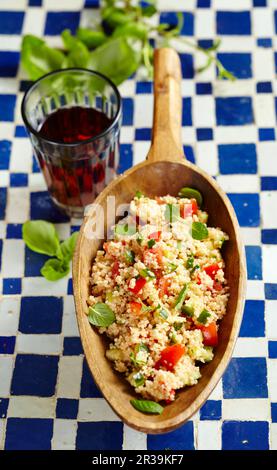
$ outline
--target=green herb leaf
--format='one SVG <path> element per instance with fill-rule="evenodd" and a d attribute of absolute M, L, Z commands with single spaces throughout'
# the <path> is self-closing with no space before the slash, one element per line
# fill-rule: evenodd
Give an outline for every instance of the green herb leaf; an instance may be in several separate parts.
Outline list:
<path fill-rule="evenodd" d="M 117 224 L 114 229 L 114 233 L 117 235 L 127 236 L 131 236 L 135 234 L 136 232 L 136 227 L 133 225 L 128 225 L 127 223 L 125 224 Z"/>
<path fill-rule="evenodd" d="M 188 285 L 186 283 L 185 285 L 180 292 L 175 303 L 174 309 L 175 308 L 176 310 L 180 310 L 185 299 L 187 292 Z"/>
<path fill-rule="evenodd" d="M 43 276 L 49 281 L 56 281 L 64 277 L 68 274 L 70 270 L 69 263 L 63 260 L 57 259 L 58 258 L 54 258 L 46 261 L 40 271 Z"/>
<path fill-rule="evenodd" d="M 133 375 L 133 380 L 136 387 L 138 387 L 144 384 L 145 380 L 144 376 L 142 376 L 144 375 L 140 373 L 142 372 L 138 372 Z"/>
<path fill-rule="evenodd" d="M 179 205 L 170 204 L 166 204 L 165 209 L 165 219 L 170 223 L 176 222 L 180 216 L 180 209 Z"/>
<path fill-rule="evenodd" d="M 184 314 L 188 317 L 193 317 L 194 313 L 194 308 L 186 305 L 183 305 L 181 310 L 183 314 Z"/>
<path fill-rule="evenodd" d="M 203 309 L 199 316 L 198 316 L 197 320 L 199 323 L 206 324 L 207 320 L 211 315 L 208 311 L 209 310 Z"/>
<path fill-rule="evenodd" d="M 194 264 L 194 257 L 192 254 L 187 260 L 186 264 L 186 268 L 188 269 L 192 269 Z"/>
<path fill-rule="evenodd" d="M 141 343 L 135 346 L 137 347 L 135 348 L 136 352 L 143 351 L 149 352 L 149 349 L 147 345 L 143 343 Z"/>
<path fill-rule="evenodd" d="M 135 255 L 134 251 L 130 250 L 126 250 L 124 256 L 125 254 L 125 258 L 127 262 L 127 263 L 132 264 L 134 263 L 135 259 Z"/>
<path fill-rule="evenodd" d="M 164 408 L 159 404 L 153 401 L 148 400 L 144 400 L 134 399 L 130 401 L 131 405 L 137 410 L 144 413 L 153 414 L 160 414 L 163 412 Z"/>
<path fill-rule="evenodd" d="M 193 222 L 192 225 L 192 237 L 197 240 L 202 240 L 207 238 L 208 236 L 208 230 L 205 224 L 204 224 L 200 222 Z"/>
<path fill-rule="evenodd" d="M 120 37 L 131 37 L 136 38 L 141 40 L 145 40 L 147 38 L 148 32 L 148 27 L 143 23 L 139 23 L 131 22 L 123 25 L 118 26 L 114 31 L 112 36 L 115 38 Z"/>
<path fill-rule="evenodd" d="M 52 223 L 41 220 L 37 220 L 35 221 L 28 221 L 23 224 L 22 235 L 23 233 L 23 239 L 27 246 L 33 251 L 50 256 L 56 256 L 60 255 L 60 247 L 58 235 L 56 231 L 55 227 Z"/>
<path fill-rule="evenodd" d="M 57 69 L 61 68 L 65 58 L 64 54 L 60 51 L 54 48 L 48 47 L 45 42 L 41 39 L 35 36 L 31 35 L 26 35 L 23 39 L 21 47 L 21 61 L 24 69 L 28 75 L 31 80 L 35 80 L 39 78 L 45 74 Z"/>
<path fill-rule="evenodd" d="M 177 240 L 177 248 L 180 252 L 182 249 L 182 241 L 181 240 Z"/>
<path fill-rule="evenodd" d="M 135 194 L 135 198 L 136 197 L 139 199 L 145 195 L 140 191 L 138 189 Z"/>
<path fill-rule="evenodd" d="M 79 232 L 74 232 L 69 238 L 62 242 L 60 246 L 62 254 L 64 260 L 69 261 L 72 259 L 74 252 L 78 236 Z"/>
<path fill-rule="evenodd" d="M 192 198 L 196 200 L 199 208 L 200 207 L 202 206 L 203 200 L 202 194 L 197 190 L 193 188 L 188 187 L 185 187 L 181 188 L 178 194 L 181 198 L 186 198 L 190 199 Z"/>
<path fill-rule="evenodd" d="M 146 268 L 144 269 L 143 269 L 139 271 L 141 276 L 144 278 L 150 278 L 154 279 L 156 277 L 155 275 L 150 269 Z"/>
<path fill-rule="evenodd" d="M 154 239 L 150 239 L 147 244 L 150 249 L 156 244 L 156 241 Z"/>
<path fill-rule="evenodd" d="M 173 326 L 176 332 L 177 331 L 178 331 L 182 328 L 183 324 L 184 323 L 179 322 L 175 322 L 173 325 Z"/>
<path fill-rule="evenodd" d="M 90 323 L 96 326 L 101 327 L 107 327 L 113 323 L 114 323 L 115 319 L 115 315 L 111 308 L 106 304 L 104 303 L 97 303 L 92 307 L 91 305 L 89 308 L 89 313 L 88 318 Z"/>
<path fill-rule="evenodd" d="M 96 48 L 96 47 L 100 46 L 109 39 L 108 38 L 103 31 L 94 31 L 90 29 L 86 28 L 78 28 L 77 31 L 77 38 L 83 43 L 90 49 Z"/>
<path fill-rule="evenodd" d="M 176 271 L 176 270 L 178 266 L 176 264 L 172 263 L 167 263 L 166 269 L 167 267 L 167 273 L 171 273 L 175 271 Z"/>
<path fill-rule="evenodd" d="M 142 241 L 143 241 L 143 237 L 141 233 L 138 233 L 136 240 L 139 245 L 141 245 Z"/>
<path fill-rule="evenodd" d="M 81 67 L 86 68 L 88 64 L 90 58 L 90 54 L 88 49 L 85 44 L 78 39 L 78 38 L 71 35 L 70 30 L 67 29 L 63 31 L 61 35 L 65 46 L 69 53 L 66 59 L 66 67 Z"/>
<path fill-rule="evenodd" d="M 196 265 L 192 268 L 190 273 L 191 275 L 192 276 L 197 269 L 200 269 L 200 267 L 198 264 Z"/>

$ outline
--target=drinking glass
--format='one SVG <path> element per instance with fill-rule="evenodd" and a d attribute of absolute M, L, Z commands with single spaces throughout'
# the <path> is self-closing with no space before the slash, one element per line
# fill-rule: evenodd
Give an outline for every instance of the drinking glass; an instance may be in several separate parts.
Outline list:
<path fill-rule="evenodd" d="M 25 94 L 21 109 L 23 120 L 28 131 L 34 151 L 42 171 L 50 194 L 55 204 L 70 216 L 77 217 L 83 216 L 85 206 L 91 203 L 110 181 L 115 178 L 119 159 L 119 139 L 122 109 L 122 101 L 118 89 L 108 78 L 97 72 L 76 68 L 70 68 L 49 73 L 35 82 Z M 40 131 L 47 117 L 53 113 L 63 108 L 77 107 L 84 108 L 92 108 L 105 114 L 109 120 L 109 126 L 97 135 L 93 137 L 67 143 L 58 140 L 45 138 Z"/>

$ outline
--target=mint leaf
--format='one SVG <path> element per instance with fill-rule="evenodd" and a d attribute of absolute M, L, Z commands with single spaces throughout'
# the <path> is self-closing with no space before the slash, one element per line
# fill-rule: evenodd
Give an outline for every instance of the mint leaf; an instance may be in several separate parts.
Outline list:
<path fill-rule="evenodd" d="M 61 68 L 65 57 L 63 53 L 57 49 L 48 47 L 45 42 L 41 39 L 35 36 L 31 35 L 26 35 L 23 39 L 21 47 L 21 61 L 24 69 L 28 75 L 31 80 L 35 80 L 39 78 L 43 75 L 54 70 Z"/>
<path fill-rule="evenodd" d="M 28 221 L 23 224 L 22 235 L 23 233 L 23 239 L 27 246 L 33 251 L 50 256 L 60 256 L 60 248 L 58 235 L 56 231 L 55 226 L 51 223 L 41 220 L 34 221 Z"/>
<path fill-rule="evenodd" d="M 205 325 L 207 321 L 207 319 L 212 315 L 205 309 L 203 309 L 199 316 L 198 315 L 197 321 Z"/>
<path fill-rule="evenodd" d="M 164 408 L 159 404 L 153 401 L 147 400 L 132 399 L 130 402 L 131 404 L 135 409 L 144 413 L 153 414 L 160 414 L 163 412 Z"/>
<path fill-rule="evenodd" d="M 68 263 L 62 260 L 56 259 L 58 258 L 54 258 L 47 261 L 46 261 L 41 270 L 41 274 L 49 281 L 55 281 L 60 279 L 64 277 L 69 273 L 70 269 L 70 268 Z"/>
<path fill-rule="evenodd" d="M 201 207 L 203 200 L 202 194 L 197 190 L 193 188 L 188 187 L 185 187 L 181 188 L 178 194 L 178 196 L 182 198 L 186 198 L 190 199 L 193 198 L 197 201 L 198 207 Z"/>
<path fill-rule="evenodd" d="M 208 231 L 207 226 L 200 222 L 193 222 L 192 225 L 192 237 L 197 240 L 202 240 L 207 238 L 208 236 Z"/>
<path fill-rule="evenodd" d="M 74 252 L 79 232 L 74 232 L 71 236 L 60 244 L 61 252 L 64 260 L 69 261 L 72 259 Z"/>
<path fill-rule="evenodd" d="M 114 323 L 115 319 L 115 315 L 111 308 L 106 304 L 104 303 L 97 303 L 92 307 L 91 305 L 89 308 L 89 313 L 88 318 L 90 323 L 96 326 L 101 327 L 107 327 L 113 323 Z"/>

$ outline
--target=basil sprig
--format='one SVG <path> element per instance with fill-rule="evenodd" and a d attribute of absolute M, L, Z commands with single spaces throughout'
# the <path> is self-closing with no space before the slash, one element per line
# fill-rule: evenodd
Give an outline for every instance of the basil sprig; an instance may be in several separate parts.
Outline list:
<path fill-rule="evenodd" d="M 163 412 L 164 408 L 159 404 L 153 401 L 147 400 L 131 399 L 133 400 L 130 400 L 131 405 L 137 410 L 144 413 L 151 414 L 160 414 Z"/>
<path fill-rule="evenodd" d="M 207 238 L 208 236 L 208 230 L 205 224 L 204 224 L 200 222 L 193 222 L 192 225 L 192 237 L 197 240 L 202 240 Z"/>
<path fill-rule="evenodd" d="M 90 306 L 89 309 L 88 319 L 90 323 L 96 326 L 101 327 L 107 327 L 114 323 L 115 319 L 115 315 L 111 308 L 106 304 L 104 303 L 97 303 L 93 306 Z"/>

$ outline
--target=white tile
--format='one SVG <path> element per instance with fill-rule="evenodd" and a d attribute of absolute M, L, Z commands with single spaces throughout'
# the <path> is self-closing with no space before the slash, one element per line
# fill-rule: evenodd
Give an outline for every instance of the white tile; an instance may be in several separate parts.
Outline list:
<path fill-rule="evenodd" d="M 275 116 L 274 102 L 271 94 L 267 94 L 261 93 L 263 94 L 258 94 L 253 98 L 253 103 L 255 122 L 258 127 L 274 127 L 276 119 Z"/>
<path fill-rule="evenodd" d="M 277 423 L 271 423 L 270 426 L 270 450 L 277 450 Z"/>
<path fill-rule="evenodd" d="M 217 152 L 215 143 L 211 141 L 205 142 L 197 142 L 195 147 L 195 151 L 196 163 L 199 167 L 211 175 L 217 175 L 218 171 L 218 163 Z"/>
<path fill-rule="evenodd" d="M 240 10 L 251 9 L 252 5 L 252 0 L 241 0 L 232 2 L 231 6 L 230 7 L 230 2 L 226 2 L 226 0 L 213 0 L 213 8 L 220 11 L 223 10 L 231 11 Z"/>
<path fill-rule="evenodd" d="M 77 322 L 74 303 L 73 296 L 66 296 L 64 297 L 63 318 L 63 322 L 62 331 L 64 336 L 79 336 L 79 332 Z"/>
<path fill-rule="evenodd" d="M 0 78 L 0 93 L 5 94 L 17 94 L 18 88 L 18 80 L 15 78 Z M 2 37 L 3 37 L 1 34 L 1 46 L 2 50 L 9 50 L 8 48 L 3 46 L 2 41 L 3 41 Z M 21 49 L 20 48 L 20 37 L 18 37 L 19 41 L 19 46 L 15 50 Z M 11 38 L 11 36 L 7 36 L 7 43 Z M 11 41 L 9 41 L 9 45 Z"/>
<path fill-rule="evenodd" d="M 244 245 L 260 245 L 261 241 L 261 233 L 259 228 L 241 227 L 240 232 L 241 230 L 242 240 Z"/>
<path fill-rule="evenodd" d="M 13 142 L 12 147 L 10 165 L 10 171 L 15 172 L 20 172 L 27 173 L 31 172 L 32 164 L 32 149 L 30 140 L 27 138 L 15 138 Z"/>
<path fill-rule="evenodd" d="M 122 126 L 120 133 L 120 142 L 123 144 L 130 143 L 128 144 L 133 143 L 135 134 L 135 130 L 133 126 Z M 123 154 L 124 156 L 124 151 Z"/>
<path fill-rule="evenodd" d="M 267 338 L 244 338 L 239 337 L 234 348 L 233 357 L 267 357 Z"/>
<path fill-rule="evenodd" d="M 275 191 L 262 191 L 260 195 L 261 216 L 261 220 L 262 220 L 261 224 L 263 228 L 276 228 L 277 224 L 277 213 L 276 209 L 277 205 L 277 192 Z"/>
<path fill-rule="evenodd" d="M 275 245 L 263 245 L 262 247 L 263 273 L 263 280 L 266 282 L 273 283 L 277 281 L 276 267 L 277 265 L 277 246 Z"/>
<path fill-rule="evenodd" d="M 29 197 L 30 197 L 28 188 L 9 188 L 8 195 L 7 207 L 6 212 L 6 219 L 8 223 L 23 223 L 29 219 L 29 204 L 30 206 Z"/>
<path fill-rule="evenodd" d="M 9 171 L 0 171 L 0 187 L 8 187 L 10 183 L 10 175 Z"/>
<path fill-rule="evenodd" d="M 267 38 L 273 36 L 274 36 L 273 14 L 270 8 L 254 8 L 252 11 L 252 34 L 259 38 L 263 38 L 263 37 Z"/>
<path fill-rule="evenodd" d="M 61 357 L 59 363 L 58 381 L 57 390 L 57 396 L 65 398 L 79 398 L 80 392 L 80 387 L 82 372 L 83 357 L 75 357 Z"/>
<path fill-rule="evenodd" d="M 158 0 L 158 10 L 161 11 L 168 11 L 169 9 L 169 4 L 168 0 Z M 170 11 L 179 11 L 183 9 L 181 8 L 180 7 L 180 0 L 170 0 Z M 189 11 L 195 8 L 196 4 L 196 0 L 186 0 L 185 5 L 185 10 L 188 11 Z"/>
<path fill-rule="evenodd" d="M 224 399 L 222 402 L 222 420 L 257 421 L 266 421 L 270 419 L 270 409 L 268 399 L 258 399 Z"/>
<path fill-rule="evenodd" d="M 277 301 L 271 300 L 266 300 L 265 303 L 265 314 L 266 330 L 267 338 L 277 340 Z"/>
<path fill-rule="evenodd" d="M 221 421 L 199 421 L 198 425 L 197 434 L 197 450 L 221 450 Z"/>
<path fill-rule="evenodd" d="M 135 128 L 152 128 L 153 112 L 153 95 L 149 94 L 140 94 L 136 96 L 134 115 L 134 124 Z"/>
<path fill-rule="evenodd" d="M 186 79 L 182 79 L 181 84 L 181 93 L 183 97 L 191 97 L 195 96 L 195 91 L 196 85 L 194 80 Z"/>
<path fill-rule="evenodd" d="M 14 124 L 15 123 L 1 122 L 0 131 L 0 139 L 3 140 L 3 139 L 5 140 L 9 139 L 10 141 L 13 137 L 15 127 Z M 1 92 L 1 82 L 4 86 L 4 81 L 2 82 L 0 80 L 0 93 L 5 92 L 5 87 Z"/>
<path fill-rule="evenodd" d="M 15 107 L 14 117 L 14 121 L 16 125 L 20 125 L 24 126 L 24 125 L 21 112 L 21 104 L 23 99 L 24 93 L 19 91 L 18 90 L 17 97 Z M 19 73 L 19 78 L 20 76 L 20 71 Z M 22 139 L 21 137 L 20 139 Z"/>
<path fill-rule="evenodd" d="M 77 423 L 75 420 L 61 419 L 54 419 L 54 425 L 53 434 L 51 448 L 53 450 L 75 450 L 75 445 L 77 430 Z"/>
<path fill-rule="evenodd" d="M 259 175 L 249 175 L 235 174 L 233 175 L 220 175 L 217 177 L 217 181 L 224 191 L 230 193 L 241 193 L 243 187 L 243 192 L 248 193 L 255 193 L 259 192 L 260 180 Z"/>
<path fill-rule="evenodd" d="M 267 365 L 268 373 L 268 383 L 269 395 L 272 403 L 273 402 L 277 402 L 277 359 L 268 359 Z"/>
<path fill-rule="evenodd" d="M 140 432 L 137 431 L 124 424 L 123 443 L 123 450 L 147 450 L 147 434 Z"/>
<path fill-rule="evenodd" d="M 24 267 L 25 251 L 24 244 L 23 240 L 6 239 L 3 244 L 2 263 L 2 276 L 8 278 L 23 277 L 24 273 Z"/>
<path fill-rule="evenodd" d="M 195 35 L 198 39 L 201 38 L 208 38 L 208 39 L 214 36 L 215 28 L 215 13 L 213 9 L 199 9 L 196 11 L 195 18 Z"/>
<path fill-rule="evenodd" d="M 261 176 L 272 176 L 277 175 L 277 142 L 259 142 L 257 145 L 257 152 L 259 169 Z"/>
<path fill-rule="evenodd" d="M 57 0 L 44 0 L 43 4 L 45 9 L 45 10 L 54 11 L 78 11 L 82 8 L 83 4 L 83 0 L 59 0 L 57 3 Z"/>
<path fill-rule="evenodd" d="M 30 34 L 34 35 L 43 36 L 44 31 L 45 19 L 46 13 L 44 8 L 39 7 L 37 8 L 30 8 L 26 11 L 24 21 L 23 30 L 23 34 Z"/>
<path fill-rule="evenodd" d="M 209 397 L 210 400 L 221 400 L 223 395 L 222 384 L 222 380 L 220 380 L 213 391 Z"/>
<path fill-rule="evenodd" d="M 254 49 L 256 44 L 256 39 L 252 36 L 244 36 L 242 41 L 242 39 L 241 35 L 233 36 L 235 35 L 223 35 L 219 38 L 221 39 L 220 52 L 232 52 L 230 53 L 237 52 L 246 52 L 248 53 Z"/>
<path fill-rule="evenodd" d="M 218 144 L 233 143 L 247 143 L 251 142 L 256 141 L 257 137 L 257 131 L 256 126 L 252 125 L 246 125 L 244 126 L 240 126 L 239 131 L 237 126 L 219 126 L 215 127 L 214 132 L 214 139 Z"/>
<path fill-rule="evenodd" d="M 192 105 L 193 123 L 195 127 L 206 127 L 210 128 L 215 126 L 215 102 L 213 96 L 208 96 L 196 95 L 192 101 Z"/>
<path fill-rule="evenodd" d="M 13 357 L 9 356 L 0 356 L 0 396 L 3 397 L 8 397 L 10 393 L 10 388 L 13 370 Z"/>
<path fill-rule="evenodd" d="M 20 299 L 13 297 L 3 297 L 0 301 L 0 329 L 1 335 L 6 336 L 15 336 L 17 332 L 18 328 L 19 319 L 20 303 Z"/>
<path fill-rule="evenodd" d="M 200 73 L 196 74 L 196 79 L 200 81 L 210 81 L 214 82 L 216 78 L 216 69 L 215 65 L 212 65 L 209 67 L 204 71 Z M 205 66 L 207 62 L 207 59 L 206 54 L 200 51 L 198 53 L 194 54 L 194 70 L 197 70 Z M 188 53 L 192 54 L 192 49 L 187 47 Z"/>
<path fill-rule="evenodd" d="M 62 338 L 60 335 L 42 334 L 23 334 L 19 333 L 17 337 L 17 341 L 16 346 L 17 352 L 21 353 L 38 354 L 61 354 L 63 346 L 62 342 Z"/>
<path fill-rule="evenodd" d="M 219 97 L 224 97 L 245 96 L 254 95 L 256 90 L 254 81 L 250 81 L 249 79 L 240 79 L 236 81 L 220 80 L 216 81 L 213 88 L 213 92 L 214 96 Z M 221 52 L 221 47 L 220 50 Z"/>
<path fill-rule="evenodd" d="M 42 173 L 32 173 L 30 174 L 29 175 L 29 188 L 31 192 L 38 191 L 43 191 L 47 189 L 46 186 L 46 184 L 43 176 Z"/>
<path fill-rule="evenodd" d="M 56 401 L 55 397 L 48 398 L 31 396 L 14 396 L 10 398 L 8 412 L 8 417 L 25 418 L 55 418 Z"/>
<path fill-rule="evenodd" d="M 0 221 L 0 239 L 4 239 L 6 235 L 6 225 L 4 221 Z"/>
<path fill-rule="evenodd" d="M 192 144 L 194 145 L 196 140 L 196 131 L 194 127 L 186 126 L 187 127 L 182 127 L 181 134 L 182 140 L 183 145 Z"/>
<path fill-rule="evenodd" d="M 136 141 L 134 144 L 134 148 L 133 163 L 134 165 L 142 162 L 145 160 L 150 147 L 150 142 L 140 141 Z"/>
<path fill-rule="evenodd" d="M 113 411 L 104 398 L 81 398 L 79 402 L 79 406 L 78 421 L 119 421 L 120 419 Z"/>
<path fill-rule="evenodd" d="M 135 80 L 131 79 L 124 81 L 119 87 L 119 89 L 121 96 L 126 97 L 133 97 L 135 93 Z"/>
<path fill-rule="evenodd" d="M 261 281 L 247 280 L 247 289 L 246 298 L 255 300 L 258 299 L 264 299 L 264 283 Z"/>
<path fill-rule="evenodd" d="M 263 48 L 257 48 L 252 56 L 253 60 L 253 70 L 256 80 L 261 81 L 269 81 L 275 77 L 274 62 L 272 55 L 272 50 Z"/>
<path fill-rule="evenodd" d="M 4 446 L 4 442 L 5 426 L 5 421 L 4 419 L 0 419 L 0 450 L 3 450 Z"/>
<path fill-rule="evenodd" d="M 59 280 L 54 282 L 48 281 L 42 277 L 28 277 L 22 279 L 22 295 L 36 296 L 38 295 L 42 296 L 46 295 L 59 296 L 63 296 L 67 291 L 68 276 Z"/>
<path fill-rule="evenodd" d="M 1 4 L 1 10 L 23 11 L 26 9 L 27 4 L 27 0 L 9 0 L 8 2 L 6 1 L 2 1 Z"/>

